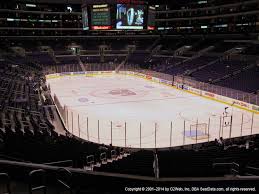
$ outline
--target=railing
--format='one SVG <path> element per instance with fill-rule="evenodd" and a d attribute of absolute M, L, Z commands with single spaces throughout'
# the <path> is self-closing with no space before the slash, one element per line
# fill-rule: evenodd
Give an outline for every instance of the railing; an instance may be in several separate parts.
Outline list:
<path fill-rule="evenodd" d="M 115 173 L 91 171 L 75 168 L 63 168 L 41 164 L 32 163 L 16 162 L 4 160 L 0 160 L 0 165 L 5 171 L 11 175 L 15 172 L 15 175 L 19 175 L 19 180 L 21 180 L 25 183 L 23 187 L 19 187 L 20 191 L 26 193 L 32 193 L 32 191 L 38 192 L 42 191 L 45 193 L 53 190 L 64 193 L 73 193 L 81 193 L 87 191 L 92 191 L 100 193 L 105 193 L 109 192 L 114 193 L 118 192 L 123 193 L 132 187 L 128 185 L 141 185 L 142 188 L 153 188 L 149 185 L 159 188 L 167 188 L 171 191 L 176 188 L 183 189 L 187 187 L 191 188 L 204 187 L 204 186 L 214 188 L 226 188 L 230 185 L 238 188 L 243 187 L 247 188 L 248 182 L 249 180 L 249 188 L 253 191 L 258 190 L 258 184 L 259 176 L 229 176 L 207 177 L 177 177 L 159 178 L 143 176 Z M 7 192 L 8 194 L 13 193 L 10 187 L 10 182 L 13 181 L 16 183 L 16 176 L 9 176 L 5 173 L 0 174 L 1 183 L 7 183 L 4 185 L 7 189 L 1 191 Z M 28 176 L 29 171 L 32 176 Z"/>
<path fill-rule="evenodd" d="M 30 180 L 29 187 L 29 193 L 32 194 L 35 192 L 37 192 L 41 191 L 45 194 L 47 193 L 46 178 L 46 171 L 42 169 L 36 169 L 38 170 L 34 170 L 29 173 Z"/>
<path fill-rule="evenodd" d="M 60 168 L 57 173 L 56 176 L 57 181 L 59 185 L 59 190 L 58 188 L 59 192 L 57 193 L 66 193 L 66 191 L 70 193 L 71 194 L 73 193 L 73 190 L 71 185 L 72 183 L 72 172 L 66 168 Z"/>
<path fill-rule="evenodd" d="M 259 168 L 258 167 L 254 167 L 249 165 L 250 166 L 246 166 L 245 168 L 245 172 L 247 175 L 254 176 L 258 176 L 259 174 Z"/>
<path fill-rule="evenodd" d="M 65 161 L 60 161 L 52 162 L 44 163 L 45 165 L 49 165 L 63 167 L 73 167 L 73 160 L 63 160 Z"/>
<path fill-rule="evenodd" d="M 67 122 L 66 117 L 67 119 L 66 110 L 65 112 L 66 108 L 64 107 L 63 107 L 59 101 L 59 100 L 55 94 L 53 96 L 53 100 L 55 104 L 56 105 L 61 117 L 62 120 L 63 118 L 63 122 L 66 123 Z"/>
<path fill-rule="evenodd" d="M 73 174 L 77 174 L 88 175 L 89 180 L 90 182 L 92 177 L 98 177 L 102 176 L 103 178 L 107 178 L 107 180 L 111 179 L 111 177 L 123 181 L 123 179 L 126 179 L 138 181 L 148 181 L 161 182 L 163 181 L 175 183 L 175 181 L 219 181 L 226 180 L 224 181 L 237 180 L 259 180 L 259 176 L 246 176 L 224 177 L 181 177 L 183 178 L 178 177 L 164 178 L 157 179 L 153 177 L 140 176 L 136 175 L 132 175 L 116 173 L 102 172 L 98 172 L 86 171 L 82 169 L 74 168 L 61 168 L 59 167 L 33 163 L 17 162 L 5 160 L 0 160 L 0 165 L 6 167 L 6 172 L 11 167 L 15 167 L 16 171 L 21 170 L 24 172 L 25 169 L 42 169 L 46 171 L 47 172 L 60 172 L 60 169 L 65 169 L 72 173 Z M 91 181 L 95 182 L 97 181 L 94 179 Z M 101 184 L 98 181 L 97 184 Z"/>
<path fill-rule="evenodd" d="M 237 175 L 239 174 L 240 166 L 238 163 L 234 162 L 228 162 L 224 163 L 213 163 L 213 168 L 222 168 L 228 171 L 228 173 L 233 175 Z"/>

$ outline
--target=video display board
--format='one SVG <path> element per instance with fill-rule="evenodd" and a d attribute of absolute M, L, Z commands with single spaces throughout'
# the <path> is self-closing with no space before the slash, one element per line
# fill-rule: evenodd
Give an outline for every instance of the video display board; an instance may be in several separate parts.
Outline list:
<path fill-rule="evenodd" d="M 111 23 L 110 12 L 110 8 L 108 4 L 102 4 L 100 5 L 92 5 L 91 8 L 91 29 L 94 30 L 108 30 L 112 28 Z"/>
<path fill-rule="evenodd" d="M 116 29 L 126 29 L 139 30 L 143 29 L 144 23 L 144 10 L 145 6 L 144 5 L 126 4 L 117 4 L 116 21 Z"/>
<path fill-rule="evenodd" d="M 82 16 L 83 30 L 89 30 L 89 26 L 88 21 L 89 23 L 88 18 L 88 13 L 87 6 L 86 6 L 82 8 Z"/>

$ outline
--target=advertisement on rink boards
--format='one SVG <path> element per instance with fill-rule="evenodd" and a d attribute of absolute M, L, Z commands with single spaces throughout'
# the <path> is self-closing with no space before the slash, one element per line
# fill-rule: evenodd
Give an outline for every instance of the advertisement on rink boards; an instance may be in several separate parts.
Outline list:
<path fill-rule="evenodd" d="M 193 93 L 198 95 L 202 95 L 202 94 L 201 90 L 193 88 L 190 87 L 189 90 Z"/>
<path fill-rule="evenodd" d="M 64 72 L 60 73 L 60 76 L 70 76 L 72 74 L 69 72 Z"/>
<path fill-rule="evenodd" d="M 238 107 L 243 108 L 250 110 L 255 111 L 259 113 L 259 107 L 257 110 L 256 108 L 257 106 L 241 101 L 227 97 L 219 95 L 209 92 L 196 89 L 192 88 L 182 84 L 177 84 L 177 87 L 184 90 L 188 90 L 196 94 L 198 94 L 202 96 L 207 97 L 211 99 L 217 100 L 221 102 L 230 104 L 230 105 Z"/>
<path fill-rule="evenodd" d="M 74 76 L 75 75 L 85 75 L 85 72 L 72 72 Z"/>
<path fill-rule="evenodd" d="M 146 75 L 146 79 L 148 80 L 152 80 L 152 76 L 148 75 Z"/>
<path fill-rule="evenodd" d="M 177 88 L 184 90 L 189 90 L 189 87 L 183 84 L 179 84 L 177 83 L 175 84 Z"/>
<path fill-rule="evenodd" d="M 254 105 L 241 101 L 227 97 L 215 94 L 210 92 L 204 91 L 187 86 L 183 84 L 175 83 L 175 86 L 179 89 L 180 89 L 192 92 L 193 93 L 216 100 L 220 102 L 229 104 L 233 106 L 240 107 L 238 108 L 243 108 L 247 110 L 251 110 L 255 112 L 255 113 L 259 113 L 259 107 L 255 105 Z"/>
<path fill-rule="evenodd" d="M 171 86 L 172 85 L 172 81 L 171 81 L 160 79 L 160 83 Z"/>
<path fill-rule="evenodd" d="M 146 78 L 146 75 L 141 73 L 135 72 L 134 75 L 138 77 L 145 78 Z"/>
<path fill-rule="evenodd" d="M 47 79 L 51 79 L 56 78 L 60 75 L 58 74 L 49 74 L 45 76 L 46 78 Z"/>
<path fill-rule="evenodd" d="M 156 82 L 160 82 L 160 79 L 155 77 L 152 77 L 152 81 Z"/>

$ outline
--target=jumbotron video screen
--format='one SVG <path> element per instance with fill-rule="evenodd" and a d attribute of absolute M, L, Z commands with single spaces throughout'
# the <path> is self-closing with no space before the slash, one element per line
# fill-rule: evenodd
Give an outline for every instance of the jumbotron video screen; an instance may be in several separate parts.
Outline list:
<path fill-rule="evenodd" d="M 116 29 L 136 29 L 140 30 L 144 28 L 144 6 L 142 5 L 121 4 L 120 4 L 117 4 L 116 24 Z"/>

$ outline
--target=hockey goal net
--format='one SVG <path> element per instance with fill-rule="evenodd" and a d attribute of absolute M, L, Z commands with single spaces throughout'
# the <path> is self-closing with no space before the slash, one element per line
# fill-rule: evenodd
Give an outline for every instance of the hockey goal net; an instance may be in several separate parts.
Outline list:
<path fill-rule="evenodd" d="M 196 124 L 191 124 L 190 127 L 190 131 L 196 131 L 196 130 L 204 134 L 205 135 L 209 134 L 208 133 L 208 124 L 206 123 L 200 123 Z"/>

